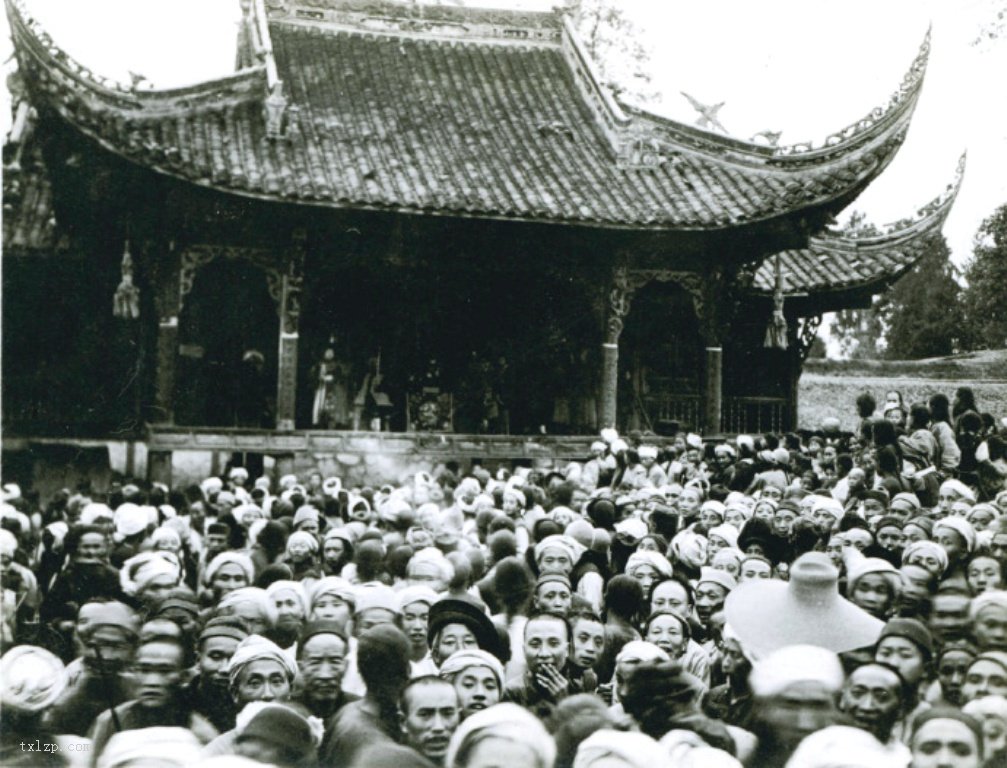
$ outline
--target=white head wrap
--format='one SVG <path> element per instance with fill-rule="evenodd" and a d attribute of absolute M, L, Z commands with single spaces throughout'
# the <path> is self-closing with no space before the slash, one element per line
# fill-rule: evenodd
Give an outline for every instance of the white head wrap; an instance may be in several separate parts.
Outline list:
<path fill-rule="evenodd" d="M 601 729 L 593 733 L 579 745 L 572 768 L 592 768 L 598 764 L 611 765 L 613 757 L 627 768 L 651 768 L 668 764 L 666 752 L 657 741 L 643 733 L 638 732 Z"/>
<path fill-rule="evenodd" d="M 456 766 L 457 756 L 461 748 L 470 748 L 473 744 L 486 738 L 497 738 L 520 743 L 529 747 L 534 754 L 535 762 L 520 768 L 551 768 L 555 759 L 556 751 L 555 743 L 540 720 L 523 707 L 512 703 L 500 703 L 478 712 L 465 719 L 451 737 L 445 761 L 445 766 Z"/>
<path fill-rule="evenodd" d="M 952 478 L 944 481 L 939 488 L 939 492 L 942 493 L 949 491 L 972 504 L 976 503 L 976 496 L 974 491 L 968 486 L 960 480 Z"/>
<path fill-rule="evenodd" d="M 489 653 L 478 648 L 476 649 L 464 649 L 453 652 L 442 664 L 439 671 L 441 677 L 450 680 L 465 669 L 476 666 L 480 666 L 488 668 L 493 672 L 501 689 L 506 682 L 504 667 L 496 657 Z"/>
<path fill-rule="evenodd" d="M 162 550 L 142 552 L 127 560 L 123 565 L 120 571 L 120 583 L 124 592 L 128 595 L 134 596 L 140 593 L 156 578 L 163 575 L 169 575 L 177 585 L 181 578 L 181 567 L 179 561 L 174 553 Z"/>
<path fill-rule="evenodd" d="M 127 502 L 120 505 L 116 510 L 113 518 L 116 534 L 126 538 L 140 533 L 146 528 L 150 521 L 145 509 L 131 502 Z"/>
<path fill-rule="evenodd" d="M 431 605 L 440 598 L 434 590 L 424 585 L 408 586 L 396 592 L 400 612 L 405 610 L 406 606 L 419 602 Z"/>
<path fill-rule="evenodd" d="M 426 547 L 419 550 L 412 555 L 407 566 L 407 579 L 409 574 L 415 566 L 424 565 L 432 565 L 437 569 L 440 579 L 446 583 L 454 577 L 454 568 L 451 563 L 441 551 L 435 547 Z"/>
<path fill-rule="evenodd" d="M 729 547 L 736 547 L 739 535 L 739 530 L 732 525 L 725 523 L 711 528 L 708 532 L 709 537 L 717 536 L 726 542 Z"/>
<path fill-rule="evenodd" d="M 565 535 L 557 534 L 548 536 L 536 545 L 534 551 L 536 563 L 541 560 L 546 550 L 550 548 L 555 548 L 565 552 L 568 556 L 571 564 L 576 564 L 582 555 L 586 550 L 584 546 L 571 537 Z"/>
<path fill-rule="evenodd" d="M 204 581 L 206 585 L 211 584 L 214 577 L 219 570 L 225 565 L 232 564 L 239 566 L 246 576 L 250 586 L 253 581 L 255 576 L 254 565 L 248 556 L 239 552 L 225 551 L 215 556 L 208 565 L 204 574 Z"/>
<path fill-rule="evenodd" d="M 218 611 L 222 612 L 228 609 L 233 608 L 244 603 L 249 603 L 257 607 L 261 617 L 265 619 L 270 626 L 275 625 L 277 618 L 277 608 L 265 590 L 257 587 L 243 587 L 228 593 L 221 599 L 218 605 Z"/>
<path fill-rule="evenodd" d="M 284 669 L 289 681 L 293 681 L 298 671 L 296 661 L 289 654 L 274 643 L 263 636 L 253 634 L 241 641 L 236 648 L 227 666 L 230 684 L 234 686 L 243 668 L 253 661 L 264 659 L 276 660 Z"/>
<path fill-rule="evenodd" d="M 293 545 L 300 543 L 306 545 L 311 553 L 316 553 L 319 549 L 319 544 L 317 538 L 313 535 L 305 531 L 296 531 L 291 534 L 286 543 L 286 550 L 289 554 Z"/>
<path fill-rule="evenodd" d="M 113 733 L 97 760 L 97 768 L 129 768 L 135 766 L 158 766 L 158 768 L 187 768 L 199 763 L 202 745 L 193 732 L 186 728 L 167 726 L 131 729 Z"/>
<path fill-rule="evenodd" d="M 652 643 L 645 641 L 630 641 L 623 646 L 616 658 L 616 663 L 633 662 L 646 663 L 655 661 L 670 662 L 670 657 L 663 649 Z"/>
<path fill-rule="evenodd" d="M 946 570 L 948 565 L 948 557 L 944 548 L 934 542 L 926 540 L 922 540 L 911 543 L 905 547 L 903 551 L 902 560 L 903 564 L 908 563 L 911 557 L 917 554 L 924 556 L 933 556 L 938 560 L 942 572 Z"/>
<path fill-rule="evenodd" d="M 18 548 L 18 541 L 14 534 L 8 530 L 0 528 L 0 554 L 12 559 Z"/>
<path fill-rule="evenodd" d="M 905 763 L 905 759 L 900 761 L 888 747 L 884 746 L 870 733 L 864 729 L 850 726 L 835 725 L 827 727 L 808 736 L 802 741 L 787 763 L 785 768 L 901 768 Z"/>
<path fill-rule="evenodd" d="M 288 591 L 294 594 L 301 606 L 303 612 L 307 614 L 308 609 L 307 600 L 303 583 L 298 581 L 288 580 L 281 579 L 271 583 L 265 590 L 268 596 L 275 601 L 276 596 L 281 592 Z"/>
<path fill-rule="evenodd" d="M 965 519 L 957 516 L 949 516 L 935 522 L 933 528 L 935 536 L 940 528 L 945 528 L 953 530 L 961 536 L 965 543 L 968 553 L 974 550 L 976 542 L 976 532 L 972 525 Z"/>
<path fill-rule="evenodd" d="M 757 698 L 765 698 L 777 695 L 793 684 L 805 682 L 819 682 L 830 692 L 836 693 L 843 687 L 844 673 L 837 655 L 833 652 L 820 647 L 807 645 L 793 645 L 776 650 L 763 659 L 755 663 L 749 678 L 750 687 Z"/>
<path fill-rule="evenodd" d="M 85 505 L 81 511 L 80 520 L 81 524 L 89 525 L 93 524 L 100 518 L 111 519 L 114 521 L 115 517 L 113 512 L 106 504 L 95 502 L 90 502 Z"/>
<path fill-rule="evenodd" d="M 55 702 L 68 684 L 68 676 L 61 660 L 49 651 L 33 645 L 17 645 L 6 652 L 0 660 L 0 692 L 3 705 L 19 712 L 34 713 L 43 711 Z"/>
<path fill-rule="evenodd" d="M 673 569 L 671 563 L 663 556 L 655 552 L 649 551 L 637 551 L 629 556 L 625 568 L 625 574 L 632 576 L 635 569 L 641 566 L 649 566 L 655 569 L 661 576 L 668 577 L 672 575 Z"/>

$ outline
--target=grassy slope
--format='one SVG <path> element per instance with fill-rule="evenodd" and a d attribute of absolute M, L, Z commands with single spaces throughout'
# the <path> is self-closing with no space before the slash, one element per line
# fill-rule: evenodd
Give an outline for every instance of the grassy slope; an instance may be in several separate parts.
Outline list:
<path fill-rule="evenodd" d="M 925 400 L 934 392 L 942 392 L 951 397 L 958 386 L 972 386 L 981 409 L 998 417 L 1007 415 L 1007 350 L 993 350 L 948 357 L 913 361 L 852 361 L 808 360 L 800 382 L 799 400 L 800 427 L 812 429 L 819 427 L 823 419 L 830 416 L 839 418 L 843 429 L 852 429 L 856 426 L 855 399 L 862 391 L 870 392 L 880 404 L 886 392 L 893 389 L 901 391 L 907 403 Z"/>

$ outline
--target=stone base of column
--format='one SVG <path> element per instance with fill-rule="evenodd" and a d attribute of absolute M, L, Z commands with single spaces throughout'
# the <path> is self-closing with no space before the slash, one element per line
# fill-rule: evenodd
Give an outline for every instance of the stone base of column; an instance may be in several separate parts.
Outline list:
<path fill-rule="evenodd" d="M 157 482 L 162 483 L 170 488 L 172 481 L 172 451 L 149 451 L 147 459 L 148 478 L 150 482 Z"/>

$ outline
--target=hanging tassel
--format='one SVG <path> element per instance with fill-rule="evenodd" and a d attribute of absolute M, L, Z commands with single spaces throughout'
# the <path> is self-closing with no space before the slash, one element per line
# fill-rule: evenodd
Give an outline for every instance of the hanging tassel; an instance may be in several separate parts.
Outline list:
<path fill-rule="evenodd" d="M 784 312 L 784 281 L 781 268 L 780 254 L 775 256 L 775 285 L 773 299 L 773 309 L 770 321 L 767 328 L 763 347 L 783 350 L 787 350 L 787 324 Z"/>
<path fill-rule="evenodd" d="M 129 239 L 125 241 L 124 251 L 121 264 L 122 278 L 113 298 L 113 315 L 118 318 L 130 320 L 138 318 L 140 313 L 139 301 L 140 297 L 139 289 L 133 284 L 133 264 L 129 248 Z"/>

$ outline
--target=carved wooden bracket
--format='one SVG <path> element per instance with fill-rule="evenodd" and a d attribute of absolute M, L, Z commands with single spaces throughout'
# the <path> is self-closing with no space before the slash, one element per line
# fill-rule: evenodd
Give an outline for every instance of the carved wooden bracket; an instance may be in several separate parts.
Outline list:
<path fill-rule="evenodd" d="M 797 330 L 798 336 L 798 350 L 802 364 L 807 359 L 822 321 L 822 314 L 818 314 L 813 316 L 807 317 L 799 321 L 799 326 Z"/>

